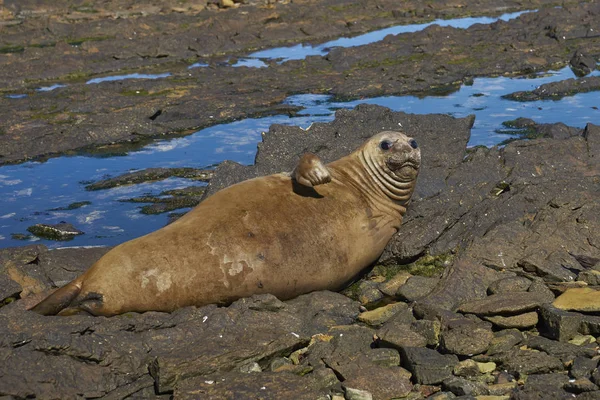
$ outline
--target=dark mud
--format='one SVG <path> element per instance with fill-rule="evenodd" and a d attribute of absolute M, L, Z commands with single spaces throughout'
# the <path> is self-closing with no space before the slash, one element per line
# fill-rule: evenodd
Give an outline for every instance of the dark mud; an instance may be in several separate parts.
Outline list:
<path fill-rule="evenodd" d="M 76 150 L 81 151 L 118 142 L 143 142 L 160 135 L 184 133 L 191 129 L 252 116 L 297 112 L 297 108 L 280 104 L 288 95 L 299 93 L 329 93 L 341 98 L 413 93 L 427 91 L 448 92 L 475 76 L 530 73 L 564 65 L 576 49 L 597 59 L 600 53 L 598 3 L 561 2 L 562 8 L 551 8 L 558 3 L 549 1 L 507 2 L 469 2 L 467 6 L 451 3 L 423 5 L 419 2 L 320 2 L 239 6 L 235 9 L 217 10 L 212 7 L 202 10 L 167 3 L 143 7 L 123 2 L 106 3 L 101 7 L 83 11 L 67 2 L 41 7 L 15 2 L 4 6 L 2 16 L 0 62 L 4 93 L 18 98 L 0 97 L 0 162 L 8 163 Z M 342 35 L 351 35 L 395 24 L 411 23 L 441 18 L 487 14 L 540 7 L 540 12 L 524 15 L 513 21 L 474 26 L 466 30 L 432 27 L 420 32 L 387 38 L 381 42 L 354 48 L 332 50 L 329 54 L 278 64 L 272 61 L 268 68 L 231 67 L 225 60 L 263 47 L 310 41 L 317 42 Z M 135 79 L 86 84 L 89 79 L 100 75 L 140 73 L 147 74 L 167 72 L 172 75 L 161 79 Z M 210 66 L 191 69 L 186 67 L 199 59 Z M 66 85 L 42 92 L 36 90 L 54 84 Z"/>
<path fill-rule="evenodd" d="M 302 151 L 312 150 L 325 160 L 337 158 L 378 130 L 401 126 L 419 141 L 424 161 L 416 195 L 404 222 L 371 273 L 361 280 L 353 294 L 360 302 L 339 294 L 318 291 L 284 303 L 268 295 L 241 300 L 228 307 L 185 308 L 172 313 L 127 314 L 111 318 L 76 317 L 44 317 L 24 310 L 49 288 L 62 285 L 82 272 L 108 249 L 62 249 L 50 251 L 43 246 L 30 246 L 0 251 L 0 339 L 0 394 L 19 398 L 171 398 L 288 398 L 324 399 L 334 395 L 349 399 L 366 391 L 375 399 L 492 395 L 518 399 L 547 398 L 595 398 L 600 394 L 598 365 L 599 303 L 591 314 L 554 308 L 554 298 L 577 287 L 599 289 L 600 261 L 600 127 L 590 124 L 584 129 L 571 129 L 572 135 L 513 142 L 503 147 L 466 149 L 473 118 L 456 119 L 443 115 L 418 116 L 396 112 L 377 106 L 360 106 L 352 111 L 340 110 L 332 123 L 315 125 L 307 132 L 295 127 L 273 126 L 263 139 L 255 167 L 229 163 L 217 168 L 208 193 L 247 177 L 288 169 Z M 364 311 L 373 291 L 388 305 Z M 428 278 L 412 275 L 420 264 Z"/>

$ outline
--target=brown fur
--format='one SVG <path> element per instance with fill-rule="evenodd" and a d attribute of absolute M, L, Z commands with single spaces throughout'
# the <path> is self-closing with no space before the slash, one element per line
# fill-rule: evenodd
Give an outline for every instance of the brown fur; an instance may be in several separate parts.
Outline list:
<path fill-rule="evenodd" d="M 211 303 L 227 304 L 239 298 L 261 293 L 270 293 L 283 300 L 316 290 L 338 290 L 352 280 L 366 267 L 375 261 L 399 226 L 416 179 L 416 170 L 408 172 L 412 180 L 406 201 L 392 201 L 378 186 L 361 161 L 361 151 L 377 153 L 384 164 L 390 154 L 378 149 L 383 133 L 374 137 L 354 153 L 326 166 L 332 182 L 313 187 L 302 185 L 286 174 L 278 174 L 244 181 L 216 193 L 176 222 L 145 236 L 123 243 L 106 254 L 84 274 L 33 308 L 41 314 L 69 314 L 81 310 L 96 315 L 112 315 L 130 311 L 170 311 L 189 305 L 199 306 Z M 418 150 L 411 149 L 405 135 L 388 132 L 387 136 L 398 139 L 394 149 L 399 155 L 409 153 L 420 161 Z"/>

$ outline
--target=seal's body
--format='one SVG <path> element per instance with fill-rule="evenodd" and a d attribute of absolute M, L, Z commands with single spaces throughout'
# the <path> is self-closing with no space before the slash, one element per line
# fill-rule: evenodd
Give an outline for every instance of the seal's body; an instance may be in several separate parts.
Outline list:
<path fill-rule="evenodd" d="M 400 133 L 384 132 L 373 137 L 354 153 L 326 166 L 313 154 L 304 155 L 293 174 L 278 174 L 248 180 L 219 191 L 177 221 L 159 230 L 115 247 L 92 266 L 88 271 L 35 306 L 33 310 L 46 315 L 60 313 L 66 315 L 80 311 L 107 316 L 130 311 L 170 311 L 189 305 L 199 306 L 212 303 L 227 304 L 239 298 L 261 293 L 270 293 L 283 300 L 316 290 L 339 290 L 379 257 L 387 243 L 398 228 L 413 190 L 420 162 L 420 154 L 415 141 Z"/>

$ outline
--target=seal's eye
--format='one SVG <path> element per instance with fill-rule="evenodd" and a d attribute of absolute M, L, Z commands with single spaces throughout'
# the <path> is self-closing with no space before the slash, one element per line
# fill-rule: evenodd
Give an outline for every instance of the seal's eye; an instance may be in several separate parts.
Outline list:
<path fill-rule="evenodd" d="M 380 148 L 383 150 L 389 150 L 393 145 L 394 144 L 390 141 L 388 140 L 384 140 L 380 142 Z"/>
<path fill-rule="evenodd" d="M 414 149 L 418 148 L 418 144 L 417 144 L 416 140 L 412 139 L 409 142 L 410 146 Z"/>

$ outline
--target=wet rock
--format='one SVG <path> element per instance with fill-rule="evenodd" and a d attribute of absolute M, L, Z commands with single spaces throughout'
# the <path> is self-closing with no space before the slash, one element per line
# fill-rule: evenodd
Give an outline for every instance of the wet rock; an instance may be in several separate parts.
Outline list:
<path fill-rule="evenodd" d="M 153 215 L 184 208 L 189 208 L 194 207 L 200 202 L 205 189 L 202 187 L 197 187 L 193 186 L 188 188 L 171 190 L 162 192 L 156 196 L 149 195 L 138 197 L 118 200 L 124 202 L 143 203 L 152 203 L 152 204 L 141 207 L 141 213 Z"/>
<path fill-rule="evenodd" d="M 577 49 L 573 55 L 569 62 L 572 70 L 578 77 L 582 77 L 589 74 L 589 73 L 597 68 L 597 63 L 595 59 L 591 56 L 583 53 Z"/>
<path fill-rule="evenodd" d="M 419 276 L 413 276 L 408 279 L 404 285 L 400 286 L 396 294 L 400 299 L 410 302 L 414 301 L 425 296 L 431 292 L 436 286 L 440 279 L 435 278 Z"/>
<path fill-rule="evenodd" d="M 488 294 L 494 294 L 510 292 L 524 292 L 528 290 L 532 282 L 527 278 L 514 276 L 502 279 L 492 283 L 488 288 Z"/>
<path fill-rule="evenodd" d="M 434 350 L 426 348 L 414 347 L 403 347 L 401 350 L 401 358 L 402 366 L 409 370 L 413 375 L 417 383 L 424 384 L 438 384 L 451 375 L 454 367 L 458 362 L 456 355 L 443 355 Z"/>
<path fill-rule="evenodd" d="M 61 223 L 48 225 L 49 224 L 38 224 L 28 227 L 27 230 L 36 236 L 47 239 L 52 240 L 63 241 L 67 241 L 72 240 L 75 236 L 84 234 L 84 232 L 74 227 L 72 224 L 64 222 L 59 222 Z"/>
<path fill-rule="evenodd" d="M 573 288 L 567 290 L 554 301 L 552 305 L 557 308 L 563 310 L 586 312 L 596 312 L 600 311 L 600 292 L 592 288 Z"/>
<path fill-rule="evenodd" d="M 569 372 L 573 378 L 590 378 L 593 371 L 598 365 L 598 359 L 595 359 L 579 356 L 574 359 Z"/>
<path fill-rule="evenodd" d="M 503 316 L 499 315 L 491 316 L 485 316 L 484 319 L 488 321 L 493 323 L 495 327 L 507 329 L 513 328 L 524 329 L 530 328 L 537 325 L 538 321 L 538 313 L 534 311 L 525 313 L 511 316 Z"/>
<path fill-rule="evenodd" d="M 600 90 L 600 77 L 588 77 L 584 79 L 573 79 L 573 78 L 561 81 L 544 84 L 541 85 L 532 91 L 524 91 L 512 93 L 508 95 L 502 96 L 508 99 L 522 101 L 532 101 L 548 99 L 558 100 L 566 96 L 570 96 L 574 94 Z"/>
<path fill-rule="evenodd" d="M 388 296 L 395 296 L 399 288 L 406 283 L 407 280 L 413 276 L 406 271 L 402 271 L 395 275 L 389 280 L 385 282 L 380 284 L 378 287 L 381 292 Z"/>
<path fill-rule="evenodd" d="M 487 395 L 488 391 L 486 385 L 480 383 L 467 380 L 463 378 L 455 377 L 450 378 L 446 379 L 442 382 L 442 386 L 444 390 L 448 390 L 458 396 L 478 396 Z"/>
<path fill-rule="evenodd" d="M 99 181 L 85 186 L 85 190 L 103 190 L 120 186 L 127 185 L 137 184 L 145 182 L 151 182 L 163 180 L 172 177 L 177 177 L 208 182 L 213 175 L 213 171 L 193 168 L 149 168 L 142 170 L 128 173 L 112 178 Z"/>
<path fill-rule="evenodd" d="M 402 310 L 406 310 L 408 306 L 404 303 L 394 303 L 396 304 L 391 304 L 368 311 L 362 313 L 358 315 L 358 320 L 372 326 L 376 326 L 380 325 L 384 323 L 394 316 L 394 315 Z"/>
<path fill-rule="evenodd" d="M 478 323 L 466 319 L 454 321 L 445 326 L 442 332 L 440 343 L 441 348 L 450 353 L 463 356 L 471 356 L 477 354 L 483 353 L 487 350 L 494 335 L 491 329 L 491 324 L 483 322 Z"/>
<path fill-rule="evenodd" d="M 55 211 L 72 210 L 81 208 L 91 204 L 91 202 L 89 201 L 79 201 L 81 202 L 76 202 L 72 203 L 67 206 L 54 208 L 47 210 L 50 211 Z"/>
<path fill-rule="evenodd" d="M 461 304 L 458 310 L 460 312 L 481 315 L 514 314 L 533 310 L 540 306 L 545 300 L 543 297 L 535 293 L 527 292 L 515 292 L 513 293 L 502 293 L 491 295 L 484 299 L 479 300 L 475 300 Z"/>

